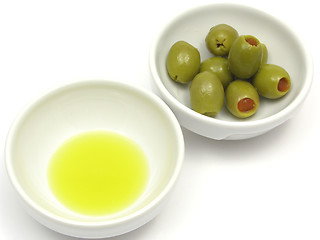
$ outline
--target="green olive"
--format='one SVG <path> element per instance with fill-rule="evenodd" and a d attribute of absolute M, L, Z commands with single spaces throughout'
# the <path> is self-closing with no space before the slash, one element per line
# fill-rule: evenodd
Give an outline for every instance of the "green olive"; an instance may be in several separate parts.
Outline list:
<path fill-rule="evenodd" d="M 258 70 L 260 66 L 262 57 L 262 48 L 260 43 L 258 39 L 253 36 L 249 35 L 242 35 L 236 39 L 231 47 L 228 58 L 230 71 L 238 78 L 243 79 L 247 79 L 253 76 Z"/>
<path fill-rule="evenodd" d="M 228 86 L 226 90 L 226 106 L 229 111 L 235 116 L 239 118 L 246 118 L 252 116 L 257 110 L 259 106 L 260 102 L 259 96 L 255 88 L 248 81 L 242 80 L 236 80 L 231 82 Z"/>
<path fill-rule="evenodd" d="M 203 71 L 205 72 L 198 73 L 192 81 L 190 85 L 190 94 L 191 108 L 195 111 L 201 114 L 208 116 L 213 116 L 220 112 L 222 108 L 224 100 L 224 90 L 221 82 L 217 76 L 213 73 L 208 71 Z"/>
<path fill-rule="evenodd" d="M 225 24 L 220 24 L 211 28 L 205 39 L 206 45 L 210 52 L 217 56 L 224 56 L 228 55 L 231 46 L 235 39 L 239 36 L 237 30 L 235 30 L 232 26 Z"/>
<path fill-rule="evenodd" d="M 206 71 L 210 71 L 216 74 L 217 76 L 220 80 L 224 88 L 226 88 L 228 84 L 232 81 L 233 77 L 233 76 L 229 69 L 228 64 L 228 60 L 222 57 L 212 57 L 202 62 L 200 66 L 200 72 Z"/>
<path fill-rule="evenodd" d="M 265 44 L 261 43 L 262 52 L 262 56 L 261 65 L 264 64 L 266 64 L 268 60 L 268 50 Z"/>
<path fill-rule="evenodd" d="M 289 75 L 287 71 L 283 68 L 277 65 L 271 64 L 263 64 L 260 68 L 258 72 L 254 77 L 253 80 L 253 85 L 254 85 L 261 96 L 271 99 L 276 99 L 281 97 L 285 95 L 289 90 L 291 86 L 291 80 Z"/>
<path fill-rule="evenodd" d="M 182 83 L 187 83 L 191 81 L 195 76 L 199 72 L 201 59 L 200 58 L 200 54 L 198 50 L 194 47 L 188 43 L 184 41 L 177 41 L 170 49 L 167 58 L 166 67 L 171 79 L 177 82 Z"/>

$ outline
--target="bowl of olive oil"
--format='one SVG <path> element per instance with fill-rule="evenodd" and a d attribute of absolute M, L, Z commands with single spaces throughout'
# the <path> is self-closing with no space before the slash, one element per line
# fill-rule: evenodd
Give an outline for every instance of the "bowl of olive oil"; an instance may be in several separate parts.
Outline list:
<path fill-rule="evenodd" d="M 5 150 L 5 161 L 7 172 L 12 184 L 30 215 L 42 224 L 55 231 L 71 236 L 85 238 L 100 238 L 116 236 L 133 230 L 143 225 L 152 219 L 160 212 L 180 173 L 184 155 L 184 143 L 180 125 L 172 112 L 160 98 L 146 90 L 124 83 L 102 80 L 91 80 L 68 83 L 45 92 L 25 107 L 16 118 L 8 133 Z"/>

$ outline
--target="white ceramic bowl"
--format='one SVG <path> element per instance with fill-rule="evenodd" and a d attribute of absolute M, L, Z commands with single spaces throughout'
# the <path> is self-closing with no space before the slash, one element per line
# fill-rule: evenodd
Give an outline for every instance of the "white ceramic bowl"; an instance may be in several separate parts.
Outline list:
<path fill-rule="evenodd" d="M 313 69 L 311 57 L 302 40 L 288 26 L 269 14 L 253 8 L 235 4 L 214 4 L 195 8 L 177 15 L 174 19 L 170 21 L 160 30 L 151 47 L 149 59 L 150 67 L 155 83 L 163 99 L 170 107 L 177 117 L 181 125 L 194 132 L 213 139 L 243 139 L 253 137 L 266 132 L 281 124 L 293 116 L 298 110 L 308 94 L 312 81 Z M 189 87 L 173 82 L 166 71 L 166 57 L 171 46 L 177 41 L 183 40 L 191 44 L 199 50 L 202 61 L 213 56 L 207 49 L 204 40 L 210 28 L 221 23 L 232 25 L 242 35 L 250 34 L 255 36 L 267 46 L 269 54 L 268 63 L 280 65 L 288 71 L 291 77 L 292 87 L 289 93 L 284 97 L 274 101 L 261 98 L 261 104 L 256 114 L 248 119 L 238 119 L 232 116 L 225 108 L 214 118 L 207 117 L 191 110 L 190 106 Z"/>
<path fill-rule="evenodd" d="M 183 137 L 179 123 L 167 105 L 157 96 L 149 92 L 123 83 L 108 81 L 81 81 L 64 85 L 43 94 L 24 109 L 14 122 L 8 134 L 5 151 L 5 159 L 7 171 L 14 188 L 17 192 L 29 213 L 42 224 L 58 232 L 72 236 L 86 238 L 98 238 L 115 236 L 135 229 L 147 222 L 157 215 L 177 179 L 182 165 L 184 154 L 184 144 Z M 150 177 L 147 188 L 139 200 L 131 207 L 117 214 L 103 217 L 97 217 L 83 216 L 67 210 L 59 204 L 48 187 L 46 174 L 48 162 L 57 146 L 67 138 L 80 132 L 95 129 L 103 129 L 117 132 L 125 135 L 132 139 L 142 147 L 148 159 L 150 168 Z"/>

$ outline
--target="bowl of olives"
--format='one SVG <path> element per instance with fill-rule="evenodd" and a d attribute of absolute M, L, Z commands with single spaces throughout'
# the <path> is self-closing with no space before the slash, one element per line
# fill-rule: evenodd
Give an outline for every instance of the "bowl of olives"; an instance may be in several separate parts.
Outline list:
<path fill-rule="evenodd" d="M 159 31 L 152 44 L 149 57 L 150 70 L 156 87 L 161 97 L 173 111 L 182 126 L 200 135 L 219 140 L 223 139 L 230 140 L 246 139 L 260 135 L 278 126 L 295 115 L 302 105 L 309 92 L 312 82 L 313 68 L 311 55 L 300 37 L 287 25 L 268 13 L 251 7 L 235 4 L 213 4 L 197 7 L 186 11 L 173 18 Z"/>

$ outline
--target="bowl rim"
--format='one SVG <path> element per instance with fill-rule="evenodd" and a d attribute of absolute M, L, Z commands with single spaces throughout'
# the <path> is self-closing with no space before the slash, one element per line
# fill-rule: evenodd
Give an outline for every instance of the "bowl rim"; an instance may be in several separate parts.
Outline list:
<path fill-rule="evenodd" d="M 16 191 L 23 202 L 39 215 L 48 218 L 57 223 L 70 226 L 84 228 L 111 227 L 131 221 L 142 216 L 152 209 L 157 207 L 171 190 L 172 189 L 180 174 L 183 165 L 185 148 L 182 130 L 180 124 L 171 110 L 159 97 L 146 89 L 134 85 L 130 83 L 111 80 L 80 80 L 76 81 L 71 81 L 62 83 L 44 91 L 24 106 L 15 118 L 10 127 L 6 138 L 4 154 L 6 171 L 12 186 Z M 39 104 L 55 94 L 67 90 L 81 86 L 88 86 L 99 85 L 105 87 L 112 86 L 116 86 L 142 96 L 146 98 L 159 108 L 172 124 L 175 130 L 174 135 L 177 141 L 175 141 L 177 145 L 177 158 L 174 170 L 167 184 L 161 192 L 148 204 L 134 212 L 130 212 L 129 214 L 112 219 L 103 219 L 103 217 L 97 217 L 96 220 L 101 219 L 101 221 L 80 220 L 80 221 L 64 218 L 55 214 L 40 206 L 26 193 L 17 180 L 14 168 L 12 164 L 12 158 L 11 153 L 14 148 L 13 141 L 17 132 L 27 116 Z"/>
<path fill-rule="evenodd" d="M 244 130 L 247 130 L 261 126 L 283 121 L 294 112 L 297 107 L 302 104 L 310 91 L 313 79 L 313 62 L 311 54 L 309 50 L 303 43 L 303 39 L 297 34 L 291 26 L 269 13 L 257 8 L 238 3 L 213 3 L 201 5 L 188 9 L 167 20 L 162 27 L 154 37 L 151 43 L 149 54 L 149 67 L 155 83 L 164 101 L 170 106 L 186 114 L 190 118 L 208 125 L 214 125 L 218 127 L 226 127 L 236 129 L 240 127 Z M 302 51 L 304 59 L 306 71 L 305 80 L 301 90 L 300 90 L 295 98 L 283 109 L 273 115 L 263 118 L 250 121 L 228 121 L 205 116 L 192 110 L 192 109 L 184 105 L 173 96 L 170 93 L 165 87 L 158 74 L 156 62 L 157 50 L 161 44 L 160 40 L 165 32 L 168 30 L 173 23 L 189 15 L 209 8 L 230 8 L 238 10 L 248 10 L 259 14 L 276 22 L 293 36 L 298 43 Z"/>

